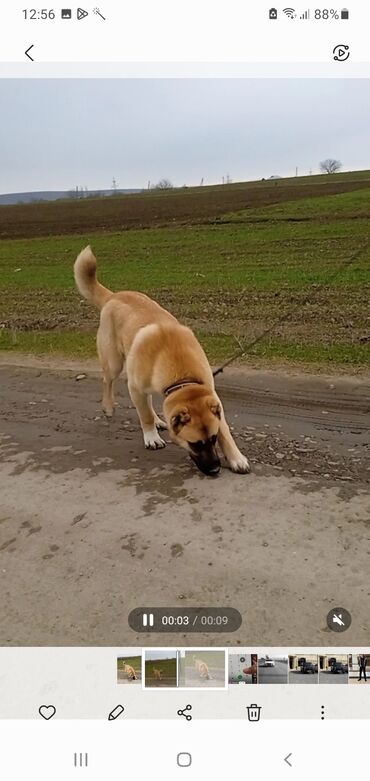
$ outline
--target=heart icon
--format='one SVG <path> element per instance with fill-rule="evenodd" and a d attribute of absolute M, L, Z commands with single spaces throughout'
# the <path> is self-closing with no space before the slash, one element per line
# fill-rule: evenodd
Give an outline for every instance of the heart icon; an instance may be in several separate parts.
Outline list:
<path fill-rule="evenodd" d="M 40 715 L 46 720 L 50 720 L 56 713 L 56 709 L 53 705 L 45 706 L 47 705 L 44 705 L 40 706 L 39 711 Z"/>

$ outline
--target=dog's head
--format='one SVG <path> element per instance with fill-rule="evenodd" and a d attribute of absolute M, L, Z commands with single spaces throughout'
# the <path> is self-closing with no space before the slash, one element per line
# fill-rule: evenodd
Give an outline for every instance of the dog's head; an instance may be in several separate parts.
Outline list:
<path fill-rule="evenodd" d="M 208 389 L 201 386 L 188 385 L 166 398 L 164 405 L 164 412 L 169 429 L 169 433 L 173 441 L 187 451 L 194 462 L 201 471 L 207 475 L 214 476 L 219 473 L 221 465 L 217 450 L 217 442 L 222 411 L 218 397 Z"/>

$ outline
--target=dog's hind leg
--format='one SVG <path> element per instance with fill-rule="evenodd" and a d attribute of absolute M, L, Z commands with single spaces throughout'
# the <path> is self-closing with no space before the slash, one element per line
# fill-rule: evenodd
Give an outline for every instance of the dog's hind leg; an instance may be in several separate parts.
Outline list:
<path fill-rule="evenodd" d="M 102 364 L 103 376 L 103 388 L 102 409 L 107 417 L 112 417 L 115 407 L 114 386 L 114 382 L 119 376 L 122 370 L 124 361 L 120 356 L 118 361 L 113 363 L 111 361 L 108 363 Z"/>
<path fill-rule="evenodd" d="M 144 438 L 145 447 L 151 449 L 156 449 L 163 448 L 165 444 L 158 432 L 156 426 L 156 418 L 151 401 L 151 397 L 144 394 L 128 381 L 128 388 L 130 396 L 136 408 L 140 421 Z"/>
<path fill-rule="evenodd" d="M 103 324 L 99 328 L 97 334 L 97 346 L 98 354 L 103 374 L 103 392 L 102 407 L 104 412 L 107 417 L 112 417 L 114 410 L 114 381 L 118 378 L 122 371 L 124 362 L 124 356 L 120 354 L 115 346 L 114 341 L 110 336 Z"/>

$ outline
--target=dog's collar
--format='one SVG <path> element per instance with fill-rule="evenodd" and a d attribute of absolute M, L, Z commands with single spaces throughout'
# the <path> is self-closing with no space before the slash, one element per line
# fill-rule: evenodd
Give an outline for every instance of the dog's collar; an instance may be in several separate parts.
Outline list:
<path fill-rule="evenodd" d="M 163 393 L 166 398 L 174 392 L 188 385 L 195 384 L 199 385 L 204 384 L 200 382 L 200 381 L 192 379 L 186 379 L 179 382 L 169 386 L 164 389 Z"/>

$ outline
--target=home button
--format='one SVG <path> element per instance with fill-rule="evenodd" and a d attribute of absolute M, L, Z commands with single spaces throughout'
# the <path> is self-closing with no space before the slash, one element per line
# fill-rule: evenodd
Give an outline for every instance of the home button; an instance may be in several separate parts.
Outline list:
<path fill-rule="evenodd" d="M 190 767 L 192 763 L 192 756 L 190 753 L 186 752 L 179 752 L 177 756 L 177 765 L 180 767 Z"/>

